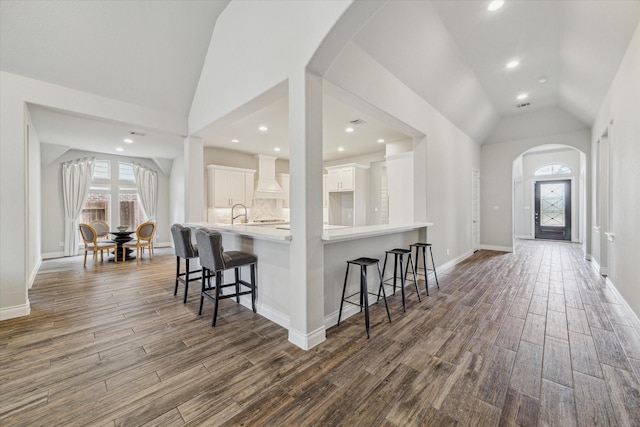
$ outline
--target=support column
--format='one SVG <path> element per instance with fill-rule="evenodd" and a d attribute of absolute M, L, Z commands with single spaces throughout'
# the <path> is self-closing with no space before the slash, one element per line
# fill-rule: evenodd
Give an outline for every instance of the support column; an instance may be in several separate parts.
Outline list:
<path fill-rule="evenodd" d="M 185 199 L 185 220 L 188 222 L 199 222 L 206 221 L 205 207 L 204 176 L 205 171 L 204 162 L 203 142 L 202 138 L 192 136 L 185 139 L 184 144 L 184 151 Z"/>
<path fill-rule="evenodd" d="M 288 295 L 290 311 L 289 341 L 304 349 L 310 349 L 326 339 L 324 323 L 324 247 L 321 239 L 323 206 L 322 197 L 322 79 L 302 70 L 289 77 L 289 132 L 290 154 L 290 224 L 292 239 L 290 246 L 290 291 Z"/>

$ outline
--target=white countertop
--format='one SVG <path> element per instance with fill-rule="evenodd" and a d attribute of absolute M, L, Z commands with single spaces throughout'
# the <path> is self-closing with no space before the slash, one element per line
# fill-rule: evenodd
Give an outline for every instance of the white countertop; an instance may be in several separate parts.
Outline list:
<path fill-rule="evenodd" d="M 227 233 L 241 235 L 263 240 L 268 240 L 280 242 L 289 242 L 291 239 L 291 234 L 289 230 L 278 229 L 274 227 L 266 226 L 262 226 L 255 224 L 244 225 L 242 224 L 227 224 L 199 222 L 185 224 L 189 227 L 194 228 L 208 228 L 216 230 L 222 233 Z"/>
<path fill-rule="evenodd" d="M 336 229 L 324 230 L 322 237 L 322 240 L 328 243 L 378 236 L 413 230 L 433 226 L 433 223 L 429 222 L 416 222 L 414 223 L 399 225 L 390 225 L 386 224 L 382 225 L 377 225 L 341 228 Z"/>
<path fill-rule="evenodd" d="M 413 230 L 421 228 L 433 226 L 433 223 L 427 222 L 416 222 L 414 223 L 399 225 L 378 225 L 354 227 L 325 225 L 322 236 L 322 240 L 326 243 L 330 243 L 384 235 Z M 201 227 L 215 229 L 222 233 L 227 233 L 241 235 L 263 240 L 268 240 L 280 242 L 289 242 L 292 238 L 290 230 L 272 224 L 262 226 L 255 224 L 236 224 L 232 225 L 228 224 L 199 222 L 185 224 L 193 229 Z"/>

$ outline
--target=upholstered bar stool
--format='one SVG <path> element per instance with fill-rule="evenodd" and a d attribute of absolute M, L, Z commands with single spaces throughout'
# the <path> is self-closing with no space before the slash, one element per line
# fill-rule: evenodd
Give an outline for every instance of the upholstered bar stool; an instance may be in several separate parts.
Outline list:
<path fill-rule="evenodd" d="M 416 272 L 422 271 L 424 276 L 425 281 L 425 285 L 427 296 L 429 296 L 428 281 L 428 272 L 433 271 L 435 280 L 438 288 L 439 288 L 439 283 L 437 278 L 437 274 L 432 250 L 432 244 L 428 243 L 415 243 L 409 246 L 412 251 L 415 246 L 416 251 L 415 255 L 416 263 Z M 426 252 L 427 248 L 429 250 L 432 266 L 432 268 L 428 268 L 427 261 Z M 419 266 L 419 260 L 420 258 L 419 254 L 421 248 L 422 252 L 423 267 L 421 269 Z"/>
<path fill-rule="evenodd" d="M 393 277 L 383 281 L 384 285 L 391 285 L 386 282 L 393 281 L 393 288 L 394 296 L 396 291 L 397 280 L 399 277 L 400 281 L 401 293 L 402 297 L 403 311 L 406 312 L 405 288 L 406 278 L 409 266 L 410 263 L 413 275 L 413 281 L 415 285 L 419 301 L 421 301 L 414 262 L 411 254 L 411 250 L 399 248 L 397 248 L 386 251 L 382 274 L 383 278 L 385 273 L 389 255 L 394 255 L 394 273 Z M 407 255 L 407 263 L 403 274 L 403 264 L 405 255 Z"/>
<path fill-rule="evenodd" d="M 208 299 L 214 303 L 212 326 L 216 325 L 219 300 L 235 297 L 238 304 L 242 295 L 251 295 L 253 313 L 256 313 L 256 270 L 257 258 L 254 254 L 238 251 L 224 251 L 222 245 L 222 237 L 219 232 L 207 229 L 197 229 L 196 234 L 196 239 L 202 271 L 202 286 L 200 302 L 199 315 L 202 313 L 204 298 Z M 250 266 L 251 283 L 241 280 L 241 271 L 242 266 Z M 235 279 L 232 283 L 224 284 L 224 270 L 234 269 Z M 234 292 L 223 294 L 223 289 L 234 287 Z M 215 275 L 215 284 L 211 286 L 211 279 Z M 241 288 L 248 289 L 241 292 Z"/>
<path fill-rule="evenodd" d="M 383 285 L 382 276 L 378 259 L 362 257 L 354 260 L 347 261 L 347 268 L 343 288 L 338 321 L 338 325 L 340 324 L 341 316 L 344 302 L 360 306 L 360 312 L 364 307 L 365 315 L 365 325 L 368 339 L 370 337 L 369 332 L 370 326 L 368 296 L 369 294 L 376 295 L 376 294 L 368 292 L 367 275 L 367 267 L 376 264 L 380 279 L 380 288 L 378 295 L 378 299 L 381 289 L 382 292 L 389 322 L 391 322 L 390 312 L 387 304 L 386 295 Z M 352 264 L 361 267 L 360 282 L 360 291 L 345 297 L 347 282 L 348 280 L 349 268 Z M 349 299 L 359 294 L 359 304 L 349 300 Z"/>
<path fill-rule="evenodd" d="M 190 272 L 190 259 L 198 258 L 198 252 L 197 245 L 192 245 L 191 228 L 176 223 L 171 226 L 171 230 L 177 262 L 176 277 L 174 292 L 174 296 L 177 295 L 178 287 L 179 283 L 183 283 L 185 286 L 183 303 L 187 303 L 188 290 L 189 282 L 202 280 L 199 271 Z M 181 273 L 180 270 L 181 259 L 185 259 L 185 272 Z"/>

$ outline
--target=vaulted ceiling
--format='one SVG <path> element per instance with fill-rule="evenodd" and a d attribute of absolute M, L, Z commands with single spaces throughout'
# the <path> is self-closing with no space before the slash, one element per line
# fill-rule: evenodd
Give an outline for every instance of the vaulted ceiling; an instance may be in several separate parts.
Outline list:
<path fill-rule="evenodd" d="M 496 12 L 487 11 L 488 0 L 466 1 L 390 1 L 384 4 L 352 40 L 479 143 L 485 141 L 500 124 L 519 115 L 558 111 L 572 121 L 586 127 L 591 125 L 640 19 L 640 0 L 508 1 Z M 187 117 L 217 18 L 228 4 L 228 0 L 202 1 L 37 1 L 1 0 L 0 5 L 0 70 Z M 72 134 L 87 131 L 87 117 L 75 117 L 85 121 L 75 128 L 72 117 L 56 130 L 55 121 L 42 119 L 48 112 L 40 110 L 35 113 L 34 121 L 42 142 L 79 141 L 79 148 L 104 151 L 105 141 L 88 146 L 86 135 Z M 167 141 L 167 158 L 181 153 L 181 135 L 172 135 Z M 507 70 L 506 63 L 518 59 L 519 66 Z M 515 99 L 521 93 L 527 93 L 526 101 Z M 530 103 L 527 107 L 515 108 L 522 103 Z"/>

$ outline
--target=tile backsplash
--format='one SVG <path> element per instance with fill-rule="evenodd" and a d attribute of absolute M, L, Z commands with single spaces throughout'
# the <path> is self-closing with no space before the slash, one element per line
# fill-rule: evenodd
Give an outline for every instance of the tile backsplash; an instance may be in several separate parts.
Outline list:
<path fill-rule="evenodd" d="M 289 219 L 289 209 L 282 208 L 282 201 L 271 199 L 255 199 L 252 207 L 246 209 L 249 222 L 250 221 L 270 219 L 280 219 L 288 221 Z M 208 222 L 217 223 L 231 223 L 231 208 L 210 208 L 208 211 Z M 236 209 L 236 215 L 242 212 L 242 209 Z"/>

